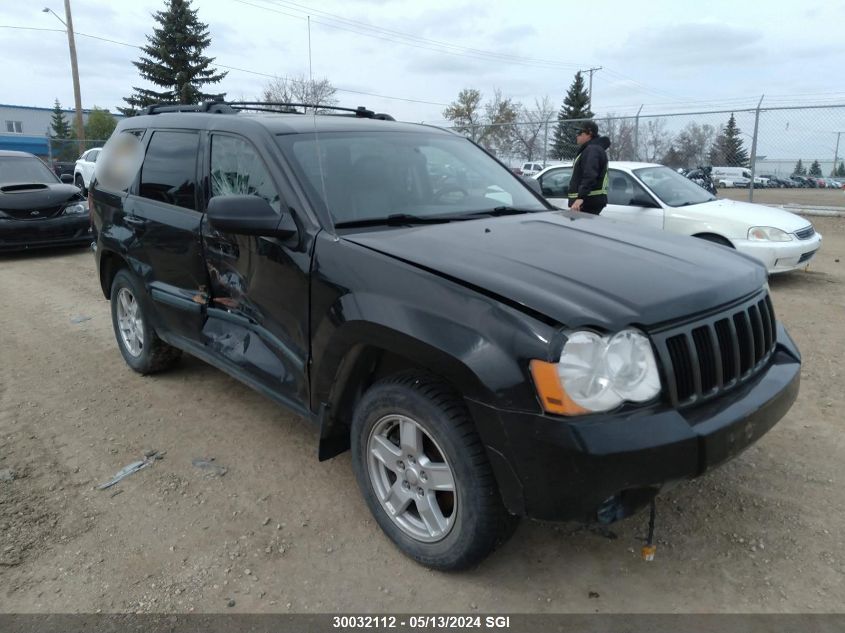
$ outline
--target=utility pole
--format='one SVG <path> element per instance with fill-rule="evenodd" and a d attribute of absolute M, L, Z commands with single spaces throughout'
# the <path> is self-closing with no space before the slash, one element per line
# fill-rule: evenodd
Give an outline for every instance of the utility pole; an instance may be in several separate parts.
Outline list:
<path fill-rule="evenodd" d="M 79 153 L 82 154 L 85 149 L 85 136 L 79 77 L 74 35 L 70 5 L 70 0 L 64 0 L 65 13 L 66 21 L 61 19 L 56 13 L 49 8 L 45 7 L 42 11 L 52 13 L 65 26 L 68 39 L 73 83 L 75 104 L 75 123 L 77 131 L 77 136 Z"/>
<path fill-rule="evenodd" d="M 835 152 L 833 168 L 833 172 L 831 173 L 831 177 L 836 177 L 837 170 L 838 156 L 838 151 L 840 139 L 842 132 L 837 132 L 837 139 Z"/>
<path fill-rule="evenodd" d="M 756 159 L 759 119 L 761 105 L 765 95 L 761 95 L 761 99 L 758 103 L 755 114 L 754 133 L 752 140 L 752 144 L 750 162 L 750 169 L 751 181 L 749 184 L 749 202 L 753 202 L 754 186 L 754 181 L 756 166 Z"/>
<path fill-rule="evenodd" d="M 602 67 L 595 67 L 584 70 L 579 70 L 579 72 L 585 72 L 589 73 L 589 81 L 588 98 L 589 96 L 588 105 L 588 109 L 592 110 L 591 109 L 592 103 L 592 83 L 593 73 L 598 71 L 602 69 Z"/>

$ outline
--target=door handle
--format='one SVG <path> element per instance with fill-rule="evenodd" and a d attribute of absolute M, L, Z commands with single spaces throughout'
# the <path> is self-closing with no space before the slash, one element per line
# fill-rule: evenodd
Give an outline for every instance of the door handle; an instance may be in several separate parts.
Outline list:
<path fill-rule="evenodd" d="M 147 225 L 148 221 L 146 219 L 131 215 L 125 215 L 124 218 L 124 222 L 128 225 L 134 228 L 139 229 L 143 228 Z"/>

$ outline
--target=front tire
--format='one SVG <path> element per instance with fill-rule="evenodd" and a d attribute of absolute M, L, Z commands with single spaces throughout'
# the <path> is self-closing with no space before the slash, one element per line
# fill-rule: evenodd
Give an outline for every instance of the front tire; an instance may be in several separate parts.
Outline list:
<path fill-rule="evenodd" d="M 126 363 L 135 371 L 142 374 L 149 374 L 165 370 L 175 363 L 181 355 L 181 351 L 163 342 L 151 327 L 149 319 L 149 310 L 142 290 L 135 278 L 127 269 L 121 269 L 115 276 L 111 289 L 111 311 L 113 326 L 119 349 Z"/>
<path fill-rule="evenodd" d="M 415 372 L 407 372 L 382 380 L 371 387 L 357 405 L 352 424 L 352 455 L 354 472 L 365 500 L 380 527 L 405 555 L 428 567 L 443 570 L 465 569 L 479 563 L 512 534 L 518 520 L 505 509 L 484 448 L 462 400 L 436 378 Z"/>

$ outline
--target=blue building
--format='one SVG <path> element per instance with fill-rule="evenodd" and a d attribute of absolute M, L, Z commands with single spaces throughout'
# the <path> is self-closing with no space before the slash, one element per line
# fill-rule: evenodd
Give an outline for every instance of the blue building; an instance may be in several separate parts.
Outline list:
<path fill-rule="evenodd" d="M 51 123 L 53 108 L 10 105 L 6 104 L 0 104 L 0 150 L 10 150 L 30 152 L 44 159 L 50 159 L 53 153 L 49 138 L 51 134 Z M 75 110 L 63 109 L 67 121 L 72 125 L 75 119 Z M 83 110 L 83 120 L 86 124 L 91 110 Z M 119 120 L 123 115 L 113 114 Z"/>

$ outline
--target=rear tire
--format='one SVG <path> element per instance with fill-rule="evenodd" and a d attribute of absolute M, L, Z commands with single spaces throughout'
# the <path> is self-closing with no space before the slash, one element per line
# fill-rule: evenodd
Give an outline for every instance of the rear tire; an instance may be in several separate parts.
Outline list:
<path fill-rule="evenodd" d="M 141 286 L 129 270 L 124 268 L 115 275 L 111 289 L 111 311 L 113 326 L 119 349 L 126 363 L 135 371 L 142 374 L 150 374 L 165 370 L 174 364 L 181 355 L 181 350 L 168 345 L 159 338 L 151 326 L 149 318 L 150 311 Z"/>
<path fill-rule="evenodd" d="M 483 446 L 461 398 L 436 378 L 419 372 L 404 372 L 375 383 L 364 395 L 356 407 L 351 431 L 353 468 L 363 496 L 380 527 L 403 553 L 425 566 L 441 570 L 460 570 L 476 565 L 511 536 L 519 520 L 505 509 Z"/>
<path fill-rule="evenodd" d="M 83 195 L 87 195 L 87 191 L 84 185 L 84 181 L 81 175 L 77 174 L 74 179 L 74 184 L 82 191 Z"/>

